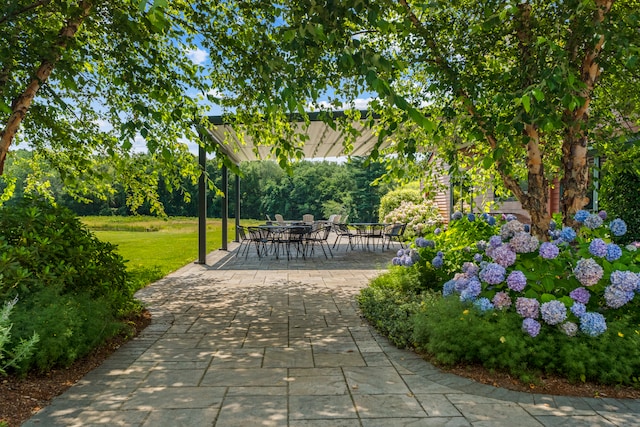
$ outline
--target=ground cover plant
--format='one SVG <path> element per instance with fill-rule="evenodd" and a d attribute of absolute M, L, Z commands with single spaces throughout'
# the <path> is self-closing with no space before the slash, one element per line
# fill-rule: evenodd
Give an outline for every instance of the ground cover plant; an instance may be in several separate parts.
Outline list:
<path fill-rule="evenodd" d="M 417 291 L 413 305 L 407 319 L 403 319 L 405 337 L 412 334 L 405 342 L 433 356 L 434 360 L 448 365 L 475 364 L 505 372 L 527 381 L 544 374 L 558 375 L 575 382 L 593 381 L 601 384 L 636 385 L 640 377 L 640 312 L 636 295 L 640 290 L 638 243 L 624 245 L 627 224 L 617 218 L 608 220 L 605 211 L 595 215 L 580 210 L 574 219 L 580 224 L 579 230 L 552 227 L 548 242 L 540 242 L 528 232 L 525 225 L 510 217 L 495 224 L 492 217 L 455 214 L 448 228 L 417 239 L 409 250 L 399 250 L 390 274 L 398 276 L 394 269 L 410 270 L 403 276 L 418 277 L 419 285 L 411 284 L 411 290 L 440 291 L 441 298 L 421 298 Z M 375 300 L 372 296 L 384 293 L 377 290 L 363 290 L 359 298 L 360 304 L 368 308 L 363 313 L 377 325 L 382 321 L 375 318 L 376 313 L 388 313 L 391 309 L 369 308 L 375 304 L 393 304 L 393 300 L 403 300 L 396 295 L 385 301 Z M 374 287 L 401 288 L 382 276 Z"/>

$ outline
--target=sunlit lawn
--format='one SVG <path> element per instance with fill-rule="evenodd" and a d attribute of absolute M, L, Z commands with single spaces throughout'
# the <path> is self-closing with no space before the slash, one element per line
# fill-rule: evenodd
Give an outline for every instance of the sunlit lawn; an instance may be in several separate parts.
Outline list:
<path fill-rule="evenodd" d="M 164 219 L 144 216 L 130 217 L 106 217 L 93 216 L 80 218 L 96 235 L 100 239 L 117 245 L 117 251 L 126 261 L 127 268 L 140 283 L 139 286 L 143 286 L 197 260 L 198 256 L 198 219 L 180 217 Z M 221 219 L 207 219 L 207 252 L 221 248 Z M 229 219 L 228 230 L 229 242 L 235 238 L 235 220 Z M 243 220 L 241 224 L 254 225 L 257 221 Z"/>

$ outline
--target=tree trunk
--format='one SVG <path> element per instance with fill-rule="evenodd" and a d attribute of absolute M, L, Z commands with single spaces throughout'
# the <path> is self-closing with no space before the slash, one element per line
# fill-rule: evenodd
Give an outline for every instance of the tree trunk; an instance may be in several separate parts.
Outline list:
<path fill-rule="evenodd" d="M 46 83 L 60 57 L 60 52 L 66 48 L 70 40 L 74 37 L 83 21 L 90 13 L 92 6 L 92 1 L 82 1 L 78 3 L 79 11 L 77 16 L 68 20 L 59 33 L 56 42 L 51 48 L 52 56 L 47 59 L 43 59 L 35 74 L 23 92 L 13 100 L 11 105 L 12 111 L 3 130 L 0 133 L 0 176 L 4 171 L 4 163 L 11 144 L 38 91 L 42 85 Z"/>
<path fill-rule="evenodd" d="M 596 43 L 585 52 L 580 69 L 580 77 L 585 86 L 577 95 L 584 100 L 584 104 L 573 111 L 566 110 L 563 119 L 567 127 L 564 137 L 562 148 L 563 177 L 561 181 L 562 190 L 561 203 L 564 224 L 571 226 L 577 225 L 573 219 L 576 212 L 584 207 L 589 201 L 587 195 L 589 172 L 587 160 L 588 146 L 588 136 L 585 128 L 588 118 L 588 111 L 594 86 L 600 73 L 600 69 L 597 60 L 605 41 L 605 36 L 601 34 Z M 614 0 L 596 0 L 597 9 L 595 13 L 594 22 L 596 29 L 604 20 L 605 16 L 610 10 Z M 567 46 L 576 46 L 576 44 L 570 41 Z M 576 52 L 569 52 L 572 57 Z"/>

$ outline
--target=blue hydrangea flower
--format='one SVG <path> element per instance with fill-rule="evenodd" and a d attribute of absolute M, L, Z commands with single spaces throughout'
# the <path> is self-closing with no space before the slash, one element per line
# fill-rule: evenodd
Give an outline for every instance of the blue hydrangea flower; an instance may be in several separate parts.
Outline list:
<path fill-rule="evenodd" d="M 442 267 L 443 265 L 443 257 L 439 256 L 437 256 L 432 259 L 431 264 L 432 264 L 434 268 L 438 269 Z"/>
<path fill-rule="evenodd" d="M 509 288 L 517 292 L 521 292 L 526 286 L 527 280 L 523 272 L 519 270 L 513 270 L 508 276 L 506 281 Z"/>
<path fill-rule="evenodd" d="M 469 213 L 467 216 L 468 221 L 472 222 L 476 219 L 474 214 L 473 213 Z"/>
<path fill-rule="evenodd" d="M 574 220 L 581 223 L 585 221 L 588 217 L 590 215 L 588 211 L 584 210 L 578 210 L 574 216 Z"/>
<path fill-rule="evenodd" d="M 590 229 L 595 229 L 599 227 L 603 224 L 603 220 L 599 215 L 595 214 L 591 214 L 585 219 L 584 224 L 585 226 Z"/>
<path fill-rule="evenodd" d="M 570 292 L 569 296 L 575 301 L 583 304 L 587 304 L 590 298 L 590 293 L 587 289 L 583 287 L 579 287 Z"/>
<path fill-rule="evenodd" d="M 397 252 L 397 257 L 401 257 L 405 255 L 405 253 L 404 249 L 399 249 Z"/>
<path fill-rule="evenodd" d="M 555 231 L 557 226 L 557 223 L 553 220 L 551 220 L 549 224 L 549 230 L 551 231 Z"/>
<path fill-rule="evenodd" d="M 556 325 L 562 323 L 566 319 L 567 315 L 567 310 L 565 305 L 561 302 L 557 300 L 553 300 L 543 303 L 540 307 L 540 311 L 542 319 L 549 325 Z"/>
<path fill-rule="evenodd" d="M 408 256 L 411 258 L 414 263 L 419 261 L 420 260 L 420 256 L 418 251 L 414 249 L 410 249 Z"/>
<path fill-rule="evenodd" d="M 481 240 L 476 243 L 476 248 L 480 251 L 485 251 L 486 247 L 487 249 L 488 244 L 486 241 L 482 240 Z"/>
<path fill-rule="evenodd" d="M 490 311 L 494 309 L 493 305 L 489 299 L 485 297 L 484 297 L 476 299 L 473 304 L 475 308 L 476 308 L 481 312 L 485 312 Z"/>
<path fill-rule="evenodd" d="M 607 218 L 607 214 L 605 210 L 600 210 L 598 213 L 598 217 L 599 216 L 603 219 L 601 220 L 606 220 Z"/>
<path fill-rule="evenodd" d="M 480 271 L 479 275 L 480 279 L 484 281 L 489 284 L 498 284 L 504 281 L 505 277 L 506 271 L 504 267 L 496 263 L 489 263 Z"/>
<path fill-rule="evenodd" d="M 517 220 L 517 217 L 513 214 L 508 214 L 503 218 L 508 222 Z"/>
<path fill-rule="evenodd" d="M 473 276 L 469 281 L 466 288 L 460 293 L 460 301 L 473 301 L 480 295 L 481 291 L 481 285 L 477 278 Z"/>
<path fill-rule="evenodd" d="M 576 266 L 573 270 L 574 275 L 583 286 L 592 286 L 596 284 L 602 277 L 604 272 L 602 268 L 596 261 L 591 258 L 586 259 L 582 258 L 577 262 Z"/>
<path fill-rule="evenodd" d="M 475 262 L 481 262 L 483 258 L 482 254 L 478 253 L 476 253 L 473 258 Z"/>
<path fill-rule="evenodd" d="M 518 297 L 516 300 L 516 312 L 523 317 L 528 318 L 536 319 L 539 315 L 539 308 L 540 306 L 539 301 L 533 298 Z"/>
<path fill-rule="evenodd" d="M 607 245 L 606 252 L 606 257 L 607 261 L 612 262 L 618 259 L 622 256 L 622 249 L 617 245 L 613 243 L 611 243 Z"/>
<path fill-rule="evenodd" d="M 640 276 L 636 273 L 629 271 L 622 271 L 616 270 L 610 275 L 610 280 L 613 285 L 617 286 L 626 291 L 637 291 L 640 284 Z"/>
<path fill-rule="evenodd" d="M 479 267 L 475 264 L 471 262 L 464 262 L 462 268 L 462 272 L 468 275 L 469 276 L 477 276 L 479 272 Z"/>
<path fill-rule="evenodd" d="M 548 242 L 543 242 L 540 247 L 539 250 L 539 254 L 542 258 L 547 259 L 554 259 L 558 256 L 559 252 L 559 250 L 558 246 L 552 243 Z"/>
<path fill-rule="evenodd" d="M 452 218 L 454 220 L 458 220 L 462 219 L 463 215 L 462 212 L 458 211 L 457 211 L 453 213 Z"/>
<path fill-rule="evenodd" d="M 533 236 L 528 233 L 523 231 L 514 234 L 514 235 L 509 242 L 509 246 L 517 253 L 528 253 L 536 251 L 538 248 L 539 242 L 537 237 Z"/>
<path fill-rule="evenodd" d="M 496 220 L 495 217 L 488 215 L 486 219 L 486 221 L 490 226 L 494 226 L 496 224 Z"/>
<path fill-rule="evenodd" d="M 607 328 L 606 321 L 603 315 L 599 313 L 591 312 L 586 312 L 580 319 L 580 330 L 587 335 L 594 337 L 598 336 L 605 332 Z"/>
<path fill-rule="evenodd" d="M 436 228 L 434 231 L 434 235 L 436 235 L 436 236 L 440 234 L 441 232 L 441 228 Z"/>
<path fill-rule="evenodd" d="M 456 281 L 452 279 L 444 283 L 442 293 L 444 297 L 446 297 L 452 295 L 455 291 Z"/>
<path fill-rule="evenodd" d="M 574 302 L 574 303 L 571 308 L 571 312 L 577 317 L 579 318 L 583 316 L 586 312 L 586 305 L 582 303 L 578 302 Z"/>
<path fill-rule="evenodd" d="M 627 230 L 627 226 L 625 222 L 621 219 L 620 218 L 616 218 L 610 223 L 609 227 L 613 235 L 618 237 L 623 235 L 626 234 Z"/>
<path fill-rule="evenodd" d="M 574 229 L 570 227 L 563 227 L 563 228 L 560 234 L 560 237 L 563 241 L 568 242 L 572 242 L 576 237 L 576 233 Z"/>
<path fill-rule="evenodd" d="M 528 233 L 530 232 L 531 228 L 532 227 L 528 224 L 524 224 L 524 231 Z"/>
<path fill-rule="evenodd" d="M 539 334 L 541 327 L 540 323 L 532 318 L 526 318 L 523 320 L 522 327 L 523 331 L 525 332 L 532 337 L 536 337 Z"/>
<path fill-rule="evenodd" d="M 599 238 L 594 238 L 591 242 L 589 246 L 589 252 L 593 255 L 599 257 L 604 257 L 607 253 L 607 245 L 605 241 Z"/>

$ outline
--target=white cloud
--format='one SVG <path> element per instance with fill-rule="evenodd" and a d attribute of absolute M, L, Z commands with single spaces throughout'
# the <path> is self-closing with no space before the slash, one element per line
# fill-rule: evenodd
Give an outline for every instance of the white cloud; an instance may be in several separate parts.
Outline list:
<path fill-rule="evenodd" d="M 371 102 L 374 100 L 370 97 L 365 99 L 359 98 L 352 101 L 352 105 L 354 105 L 355 109 L 362 110 L 366 110 Z"/>
<path fill-rule="evenodd" d="M 199 65 L 200 64 L 204 63 L 207 59 L 209 55 L 206 51 L 199 48 L 195 48 L 197 49 L 189 49 L 186 53 L 189 59 L 194 63 Z"/>

